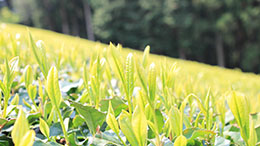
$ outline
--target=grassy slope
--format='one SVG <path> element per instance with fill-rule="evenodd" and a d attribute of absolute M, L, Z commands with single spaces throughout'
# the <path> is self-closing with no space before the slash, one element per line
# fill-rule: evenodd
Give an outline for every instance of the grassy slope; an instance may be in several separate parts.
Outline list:
<path fill-rule="evenodd" d="M 217 67 L 191 61 L 187 61 L 156 55 L 151 55 L 151 61 L 159 65 L 159 61 L 160 62 L 167 60 L 168 65 L 176 62 L 181 69 L 179 75 L 180 75 L 179 82 L 183 82 L 183 86 L 186 90 L 185 84 L 188 82 L 194 85 L 193 90 L 200 90 L 200 88 L 211 88 L 218 91 L 217 95 L 231 89 L 231 88 L 240 91 L 244 93 L 249 97 L 258 100 L 260 86 L 260 76 L 252 73 L 244 73 L 238 70 L 234 70 Z M 97 46 L 103 48 L 107 46 L 107 45 L 79 38 L 61 34 L 50 31 L 39 29 L 33 28 L 29 28 L 33 35 L 36 39 L 40 39 L 44 41 L 47 47 L 52 48 L 58 48 L 64 44 L 67 48 L 74 47 L 80 50 L 83 50 L 81 55 L 85 57 L 90 56 L 91 50 L 97 48 Z M 27 38 L 27 31 L 25 26 L 12 24 L 0 24 L 0 32 L 10 33 L 12 34 L 19 33 L 23 35 Z M 130 52 L 134 52 L 139 58 L 142 52 L 129 49 L 124 49 L 123 52 L 124 56 Z M 256 100 L 251 100 L 252 104 Z"/>

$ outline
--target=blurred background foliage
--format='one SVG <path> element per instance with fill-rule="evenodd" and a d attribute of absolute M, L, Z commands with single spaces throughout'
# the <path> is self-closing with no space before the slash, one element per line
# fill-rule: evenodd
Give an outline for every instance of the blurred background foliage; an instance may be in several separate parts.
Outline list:
<path fill-rule="evenodd" d="M 260 73 L 260 0 L 181 0 L 0 0 L 0 21 L 18 23 L 51 30 L 107 43 L 111 41 L 115 43 L 120 43 L 127 47 L 143 50 L 146 45 L 150 45 L 152 53 L 160 54 L 185 59 L 198 61 L 214 65 L 231 68 L 240 68 L 244 71 Z"/>

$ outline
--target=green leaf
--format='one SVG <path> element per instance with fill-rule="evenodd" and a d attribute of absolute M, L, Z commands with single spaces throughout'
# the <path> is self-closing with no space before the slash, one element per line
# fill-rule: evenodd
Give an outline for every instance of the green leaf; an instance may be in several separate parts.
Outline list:
<path fill-rule="evenodd" d="M 45 135 L 48 139 L 49 137 L 50 132 L 48 124 L 41 118 L 40 119 L 40 131 L 43 133 L 44 137 Z"/>
<path fill-rule="evenodd" d="M 32 67 L 29 65 L 27 65 L 25 69 L 24 73 L 23 77 L 24 75 L 24 80 L 26 88 L 28 89 L 30 84 L 32 84 L 33 80 Z"/>
<path fill-rule="evenodd" d="M 7 90 L 5 86 L 1 80 L 0 81 L 0 87 L 3 93 L 5 94 L 7 91 L 5 90 Z M 9 92 L 9 91 L 8 90 L 8 92 Z"/>
<path fill-rule="evenodd" d="M 225 115 L 226 111 L 225 100 L 222 96 L 216 103 L 216 107 L 217 111 L 220 116 L 220 119 L 223 126 L 225 125 Z"/>
<path fill-rule="evenodd" d="M 146 146 L 147 140 L 146 142 L 147 138 L 147 121 L 145 115 L 139 106 L 137 106 L 134 111 L 132 118 L 132 124 L 133 130 L 137 139 L 138 139 L 139 146 Z"/>
<path fill-rule="evenodd" d="M 50 99 L 52 103 L 52 105 L 54 105 L 56 109 L 59 109 L 59 105 L 60 105 L 62 99 L 61 94 L 61 93 L 58 80 L 58 73 L 57 69 L 53 66 L 50 70 L 47 77 L 47 82 L 46 89 Z"/>
<path fill-rule="evenodd" d="M 4 140 L 0 140 L 0 146 L 5 146 L 10 145 L 8 141 Z"/>
<path fill-rule="evenodd" d="M 50 126 L 49 130 L 50 128 L 50 137 L 55 136 L 59 136 L 63 134 L 62 128 L 60 123 L 54 123 Z"/>
<path fill-rule="evenodd" d="M 248 102 L 245 96 L 242 95 L 233 91 L 232 91 L 228 97 L 227 96 L 227 101 L 230 109 L 234 116 L 240 128 L 241 135 L 244 140 L 247 144 L 248 146 L 249 132 L 250 132 L 249 125 L 249 109 Z"/>
<path fill-rule="evenodd" d="M 73 121 L 72 122 L 74 127 L 77 127 L 83 125 L 84 121 L 85 122 L 83 118 L 81 116 L 77 115 L 73 118 Z"/>
<path fill-rule="evenodd" d="M 19 94 L 16 93 L 14 97 L 11 102 L 12 105 L 18 105 L 19 103 Z"/>
<path fill-rule="evenodd" d="M 28 31 L 29 35 L 30 42 L 33 53 L 40 68 L 45 78 L 47 78 L 49 67 L 47 60 L 46 53 L 43 42 L 41 40 L 36 42 L 36 45 L 30 32 L 31 31 Z"/>
<path fill-rule="evenodd" d="M 36 85 L 34 85 L 30 84 L 28 88 L 28 93 L 30 98 L 34 103 L 34 100 L 36 96 L 37 92 L 37 88 Z"/>
<path fill-rule="evenodd" d="M 255 127 L 256 127 L 260 126 L 260 112 L 258 113 L 251 114 L 252 120 L 254 121 Z"/>
<path fill-rule="evenodd" d="M 129 114 L 124 111 L 123 111 L 120 116 L 119 119 L 119 123 L 121 130 L 126 137 L 128 141 L 129 141 L 132 146 L 139 146 L 138 140 L 133 129 L 131 120 L 129 116 L 130 116 Z"/>
<path fill-rule="evenodd" d="M 85 88 L 89 87 L 88 86 L 88 72 L 86 62 L 84 62 L 83 67 L 83 79 Z"/>
<path fill-rule="evenodd" d="M 148 93 L 147 84 L 147 80 L 146 73 L 143 67 L 138 63 L 136 63 L 137 74 L 141 83 L 142 86 L 145 91 L 146 95 Z"/>
<path fill-rule="evenodd" d="M 111 48 L 111 52 L 113 60 L 116 66 L 117 71 L 122 82 L 125 89 L 126 89 L 125 81 L 125 77 L 123 71 L 123 67 L 120 53 L 119 52 L 120 47 L 116 48 L 111 42 L 109 46 Z"/>
<path fill-rule="evenodd" d="M 126 94 L 127 94 L 126 96 L 129 103 L 128 104 L 130 105 L 131 109 L 128 110 L 132 111 L 131 108 L 132 110 L 131 103 L 131 98 L 133 93 L 134 85 L 134 61 L 132 53 L 131 53 L 127 56 L 126 63 L 125 77 L 126 81 Z"/>
<path fill-rule="evenodd" d="M 90 106 L 85 106 L 79 103 L 77 103 L 73 101 L 70 102 L 72 102 L 72 106 L 76 108 L 77 112 L 83 117 L 93 136 L 94 134 L 95 136 L 96 131 L 96 127 L 97 129 L 99 125 L 100 126 L 100 128 L 105 120 L 106 116 L 107 115 L 97 110 Z"/>
<path fill-rule="evenodd" d="M 240 132 L 226 131 L 225 132 L 225 136 L 230 136 L 233 142 L 238 145 L 241 146 L 245 146 L 245 143 L 242 138 Z"/>
<path fill-rule="evenodd" d="M 117 134 L 119 134 L 119 130 L 118 123 L 114 115 L 114 113 L 111 102 L 109 102 L 109 106 L 108 111 L 106 118 L 106 121 L 109 127 Z"/>
<path fill-rule="evenodd" d="M 22 143 L 23 139 L 23 138 L 29 130 L 29 125 L 26 117 L 24 112 L 22 108 L 20 108 L 19 113 L 14 125 L 13 129 L 11 133 L 12 138 L 14 143 L 19 146 Z"/>
<path fill-rule="evenodd" d="M 106 132 L 103 132 L 99 134 L 96 135 L 96 138 L 101 138 L 102 140 L 106 140 L 113 145 L 120 146 L 122 146 L 122 141 L 121 143 L 120 140 L 116 137 L 116 133 L 115 135 L 114 133 L 109 131 L 104 131 Z M 123 145 L 126 146 L 124 143 Z"/>
<path fill-rule="evenodd" d="M 259 126 L 255 128 L 257 136 L 257 143 L 259 146 L 260 142 L 260 126 Z"/>
<path fill-rule="evenodd" d="M 148 77 L 149 93 L 150 99 L 149 99 L 151 103 L 153 103 L 155 99 L 156 87 L 156 71 L 155 64 L 153 63 L 150 65 Z"/>
<path fill-rule="evenodd" d="M 0 119 L 0 127 L 4 126 L 4 123 L 5 125 L 8 121 L 8 120 L 1 118 Z"/>
<path fill-rule="evenodd" d="M 218 136 L 219 137 L 216 137 L 214 145 L 217 146 L 230 146 L 230 140 L 226 139 L 222 137 Z"/>
<path fill-rule="evenodd" d="M 254 123 L 252 119 L 250 119 L 250 130 L 248 142 L 250 146 L 253 145 L 251 146 L 255 146 L 257 142 L 257 136 L 255 128 Z"/>
<path fill-rule="evenodd" d="M 69 133 L 68 139 L 69 137 L 69 145 L 72 146 L 82 146 L 83 144 L 83 143 L 78 141 L 77 136 L 75 132 L 74 132 L 70 134 Z"/>
<path fill-rule="evenodd" d="M 23 97 L 23 104 L 27 107 L 31 109 L 31 107 L 32 109 L 31 104 L 29 104 Z"/>
<path fill-rule="evenodd" d="M 186 146 L 187 144 L 187 140 L 183 135 L 179 135 L 181 136 L 178 136 L 174 143 L 174 146 Z"/>
<path fill-rule="evenodd" d="M 176 107 L 172 107 L 170 110 L 168 115 L 169 117 L 170 126 L 176 136 L 180 136 L 182 133 L 182 125 L 180 124 L 184 124 L 181 121 L 181 112 Z"/>
<path fill-rule="evenodd" d="M 38 121 L 38 119 L 43 115 L 39 112 L 33 112 L 35 113 L 31 113 L 27 114 L 27 117 L 29 124 L 32 123 L 34 123 Z"/>
<path fill-rule="evenodd" d="M 111 99 L 104 99 L 99 103 L 101 104 L 100 108 L 102 112 L 107 112 L 107 111 L 109 107 L 109 102 L 111 102 L 111 106 L 112 105 L 115 117 L 116 117 L 120 114 L 122 110 L 126 110 L 128 107 L 125 103 L 124 99 L 123 101 L 122 98 L 118 97 L 114 96 L 116 97 L 114 97 Z"/>
<path fill-rule="evenodd" d="M 22 142 L 17 145 L 19 146 L 33 146 L 34 141 L 35 137 L 35 135 L 36 135 L 34 130 L 30 130 L 27 132 L 26 133 L 23 137 L 21 141 Z"/>
<path fill-rule="evenodd" d="M 16 72 L 18 69 L 19 57 L 16 57 L 12 58 L 9 62 L 9 64 L 6 58 L 5 63 L 5 73 L 4 78 L 3 80 L 6 88 L 6 92 L 9 92 L 10 88 L 11 90 L 12 83 L 15 77 L 16 73 Z"/>
<path fill-rule="evenodd" d="M 185 129 L 183 132 L 183 134 L 188 140 L 189 141 L 195 140 L 194 139 L 199 137 L 203 139 L 207 138 L 209 135 L 215 135 L 216 133 L 214 131 L 202 129 L 196 128 L 187 128 L 189 129 Z"/>
<path fill-rule="evenodd" d="M 33 146 L 64 146 L 55 142 L 44 142 L 40 140 L 37 140 L 35 141 Z"/>
<path fill-rule="evenodd" d="M 161 133 L 163 129 L 164 123 L 164 121 L 163 116 L 160 110 L 158 109 L 155 110 L 156 117 L 158 128 L 156 128 L 160 131 L 158 132 Z"/>
<path fill-rule="evenodd" d="M 149 45 L 147 46 L 146 47 L 143 54 L 142 64 L 145 69 L 148 63 L 149 55 L 150 50 L 150 46 Z"/>

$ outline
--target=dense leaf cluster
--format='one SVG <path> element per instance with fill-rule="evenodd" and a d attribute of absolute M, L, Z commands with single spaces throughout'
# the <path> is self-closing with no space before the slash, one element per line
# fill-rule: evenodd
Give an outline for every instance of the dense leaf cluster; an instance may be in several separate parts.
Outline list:
<path fill-rule="evenodd" d="M 250 146 L 259 145 L 260 138 L 260 119 L 259 108 L 260 104 L 259 87 L 259 77 L 252 74 L 246 74 L 236 71 L 223 69 L 190 62 L 184 62 L 180 60 L 174 60 L 150 54 L 150 46 L 146 47 L 144 52 L 139 52 L 123 49 L 121 45 L 92 43 L 86 40 L 79 40 L 75 38 L 31 28 L 31 33 L 22 26 L 7 24 L 0 24 L 0 42 L 1 56 L 0 89 L 1 93 L 0 104 L 0 145 L 31 146 L 47 145 L 52 146 L 64 145 L 77 146 L 83 145 L 106 146 L 200 146 L 209 145 L 224 146 L 232 145 Z M 46 40 L 39 40 L 35 38 L 41 38 Z M 82 46 L 77 46 L 79 41 Z M 63 45 L 58 44 L 61 40 Z M 76 44 L 72 44 L 75 40 Z"/>

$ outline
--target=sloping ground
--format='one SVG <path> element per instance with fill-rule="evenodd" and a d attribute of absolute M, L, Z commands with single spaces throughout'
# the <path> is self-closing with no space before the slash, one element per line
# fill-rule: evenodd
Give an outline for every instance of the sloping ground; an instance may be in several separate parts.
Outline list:
<path fill-rule="evenodd" d="M 177 63 L 180 70 L 179 74 L 180 78 L 177 79 L 184 87 L 187 82 L 192 84 L 190 88 L 193 88 L 193 90 L 201 90 L 198 88 L 211 88 L 215 91 L 222 93 L 226 91 L 231 89 L 242 92 L 252 99 L 257 99 L 259 97 L 260 89 L 260 76 L 253 73 L 244 73 L 239 70 L 225 69 L 218 67 L 192 61 L 187 61 L 156 55 L 150 55 L 150 62 L 154 62 L 159 65 L 160 62 L 165 62 L 166 59 L 167 64 Z M 46 45 L 47 50 L 51 52 L 57 52 L 63 45 L 63 49 L 65 56 L 71 56 L 72 60 L 80 62 L 90 56 L 94 49 L 107 47 L 108 45 L 97 42 L 93 42 L 88 40 L 70 36 L 50 31 L 39 29 L 33 28 L 29 28 L 36 40 L 43 40 Z M 10 34 L 13 36 L 18 33 L 21 34 L 21 38 L 28 39 L 28 34 L 27 27 L 21 25 L 11 24 L 1 24 L 1 32 L 2 40 L 4 35 Z M 134 52 L 137 58 L 141 58 L 142 52 L 125 48 L 122 52 L 123 56 L 125 56 L 130 52 Z M 4 55 L 1 55 L 1 59 L 3 59 Z M 216 96 L 220 94 L 216 94 Z"/>
<path fill-rule="evenodd" d="M 260 76 L 252 73 L 243 73 L 238 70 L 232 70 L 190 61 L 186 61 L 152 54 L 149 55 L 149 46 L 144 52 L 123 48 L 119 45 L 107 45 L 40 29 L 30 28 L 20 25 L 0 23 L 0 62 L 1 66 L 0 77 L 1 100 L 0 113 L 0 144 L 9 145 L 15 143 L 15 145 L 41 145 L 45 143 L 56 145 L 65 141 L 72 146 L 85 145 L 103 145 L 110 144 L 119 146 L 124 145 L 141 146 L 152 145 L 161 146 L 164 142 L 166 146 L 196 145 L 235 145 L 250 146 L 260 142 Z M 29 142 L 25 144 L 21 141 Z"/>

